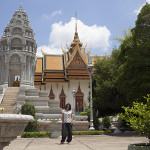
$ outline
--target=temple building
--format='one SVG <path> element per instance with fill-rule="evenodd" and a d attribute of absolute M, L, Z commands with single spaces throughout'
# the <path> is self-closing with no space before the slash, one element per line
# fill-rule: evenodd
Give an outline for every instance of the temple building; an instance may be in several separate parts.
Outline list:
<path fill-rule="evenodd" d="M 49 99 L 59 99 L 61 108 L 64 108 L 66 103 L 71 103 L 71 104 L 73 108 L 76 112 L 79 111 L 79 112 L 84 111 L 85 107 L 87 107 L 89 104 L 88 100 L 90 88 L 89 90 L 89 74 L 87 68 L 90 61 L 94 62 L 95 56 L 90 56 L 90 50 L 86 51 L 86 46 L 82 47 L 83 44 L 80 41 L 77 30 L 77 19 L 76 22 L 76 26 L 75 31 L 74 38 L 71 44 L 70 43 L 70 48 L 67 44 L 67 51 L 62 48 L 63 54 L 50 54 L 44 53 L 42 50 L 43 57 L 37 57 L 36 69 L 34 77 L 34 83 L 35 87 L 36 87 L 43 90 L 49 91 Z M 73 89 L 75 89 L 76 93 L 75 94 L 75 100 L 72 93 Z"/>
<path fill-rule="evenodd" d="M 37 89 L 49 92 L 48 93 L 49 100 L 53 101 L 54 100 L 59 101 L 60 108 L 64 108 L 66 103 L 71 103 L 72 108 L 75 112 L 79 112 L 84 111 L 87 106 L 89 106 L 89 102 L 88 100 L 90 88 L 89 87 L 89 80 L 90 82 L 89 74 L 87 68 L 90 60 L 93 64 L 96 57 L 90 55 L 90 50 L 86 51 L 86 46 L 83 47 L 83 45 L 79 38 L 77 30 L 77 21 L 76 19 L 75 26 L 76 24 L 74 38 L 69 47 L 67 44 L 67 51 L 62 48 L 63 54 L 47 54 L 42 51 L 43 57 L 36 57 L 37 46 L 36 42 L 34 38 L 34 32 L 30 25 L 27 14 L 26 14 L 21 5 L 18 10 L 14 14 L 8 25 L 6 27 L 0 41 L 0 86 L 6 89 L 9 87 L 23 87 L 27 88 L 26 93 L 30 92 L 29 88 L 30 89 Z M 73 90 L 75 91 L 75 95 L 73 97 Z"/>

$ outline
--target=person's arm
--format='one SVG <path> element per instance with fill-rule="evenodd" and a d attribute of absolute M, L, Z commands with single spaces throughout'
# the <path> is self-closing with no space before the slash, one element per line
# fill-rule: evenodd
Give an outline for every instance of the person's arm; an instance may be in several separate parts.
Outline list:
<path fill-rule="evenodd" d="M 73 124 L 73 116 L 71 112 L 71 124 Z"/>
<path fill-rule="evenodd" d="M 62 113 L 62 125 L 64 122 L 64 113 Z"/>

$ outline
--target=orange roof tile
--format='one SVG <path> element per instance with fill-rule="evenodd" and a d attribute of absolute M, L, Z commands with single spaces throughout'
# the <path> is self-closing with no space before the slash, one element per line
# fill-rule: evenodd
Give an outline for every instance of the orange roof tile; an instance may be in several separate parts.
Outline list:
<path fill-rule="evenodd" d="M 46 70 L 63 70 L 63 59 L 62 55 L 46 55 L 45 59 L 46 59 L 45 63 L 46 61 L 46 64 L 44 64 L 46 68 Z"/>
<path fill-rule="evenodd" d="M 42 57 L 38 57 L 40 58 L 37 58 L 36 67 L 36 71 L 34 72 L 38 73 L 41 73 L 42 71 L 42 62 L 43 58 Z"/>

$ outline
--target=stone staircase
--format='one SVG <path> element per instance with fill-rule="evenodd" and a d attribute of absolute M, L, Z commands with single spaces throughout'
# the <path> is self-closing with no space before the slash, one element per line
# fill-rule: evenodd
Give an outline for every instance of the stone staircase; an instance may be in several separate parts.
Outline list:
<path fill-rule="evenodd" d="M 19 87 L 8 87 L 4 94 L 2 102 L 0 105 L 0 109 L 1 108 L 3 107 L 4 109 L 3 113 L 6 114 L 12 114 L 13 112 L 14 105 L 16 104 L 16 101 L 19 90 Z M 1 110 L 0 113 L 2 113 Z"/>

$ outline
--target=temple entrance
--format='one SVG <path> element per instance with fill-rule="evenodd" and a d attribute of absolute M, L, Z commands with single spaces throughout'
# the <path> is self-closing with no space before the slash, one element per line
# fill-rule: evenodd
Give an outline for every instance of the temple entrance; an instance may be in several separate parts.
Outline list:
<path fill-rule="evenodd" d="M 9 80 L 9 87 L 19 87 L 20 85 L 20 75 L 21 73 L 20 69 L 10 69 L 9 72 L 10 75 Z"/>
<path fill-rule="evenodd" d="M 10 87 L 14 87 L 12 86 L 16 87 L 19 87 L 20 85 L 21 76 L 21 72 L 20 57 L 19 56 L 15 54 L 16 55 L 11 56 L 10 62 L 9 65 L 9 71 L 8 82 L 8 86 Z"/>

